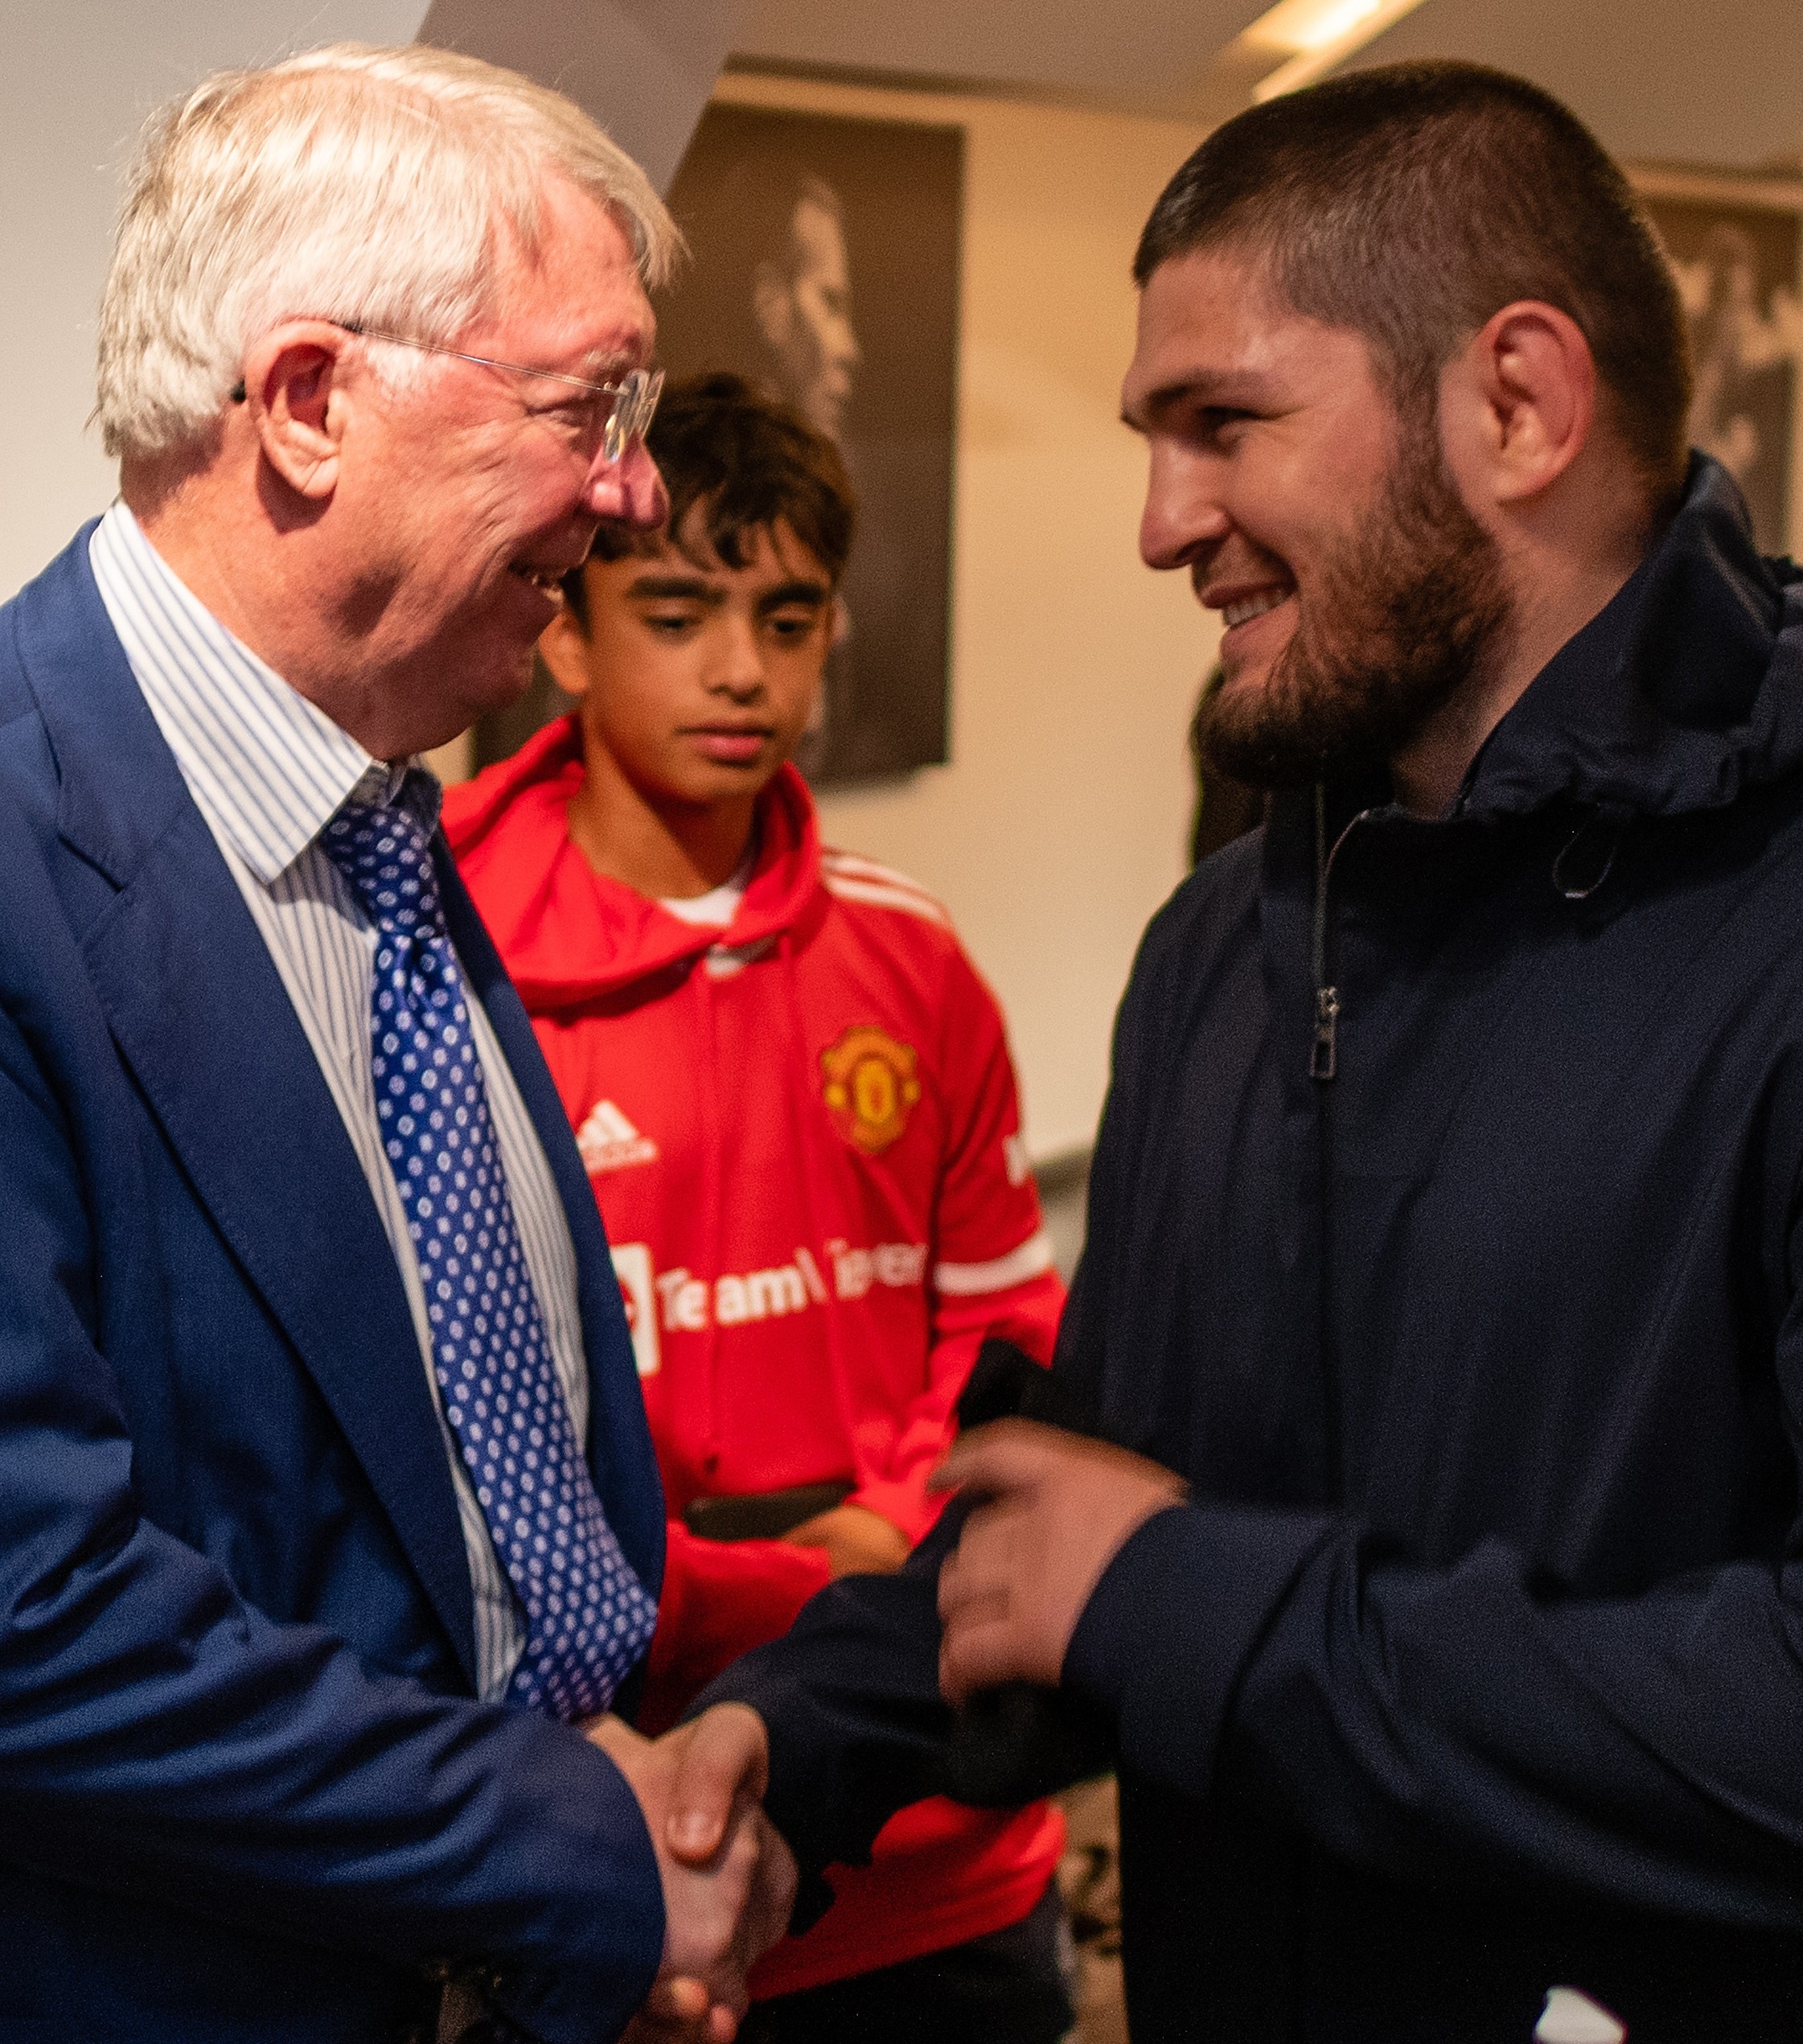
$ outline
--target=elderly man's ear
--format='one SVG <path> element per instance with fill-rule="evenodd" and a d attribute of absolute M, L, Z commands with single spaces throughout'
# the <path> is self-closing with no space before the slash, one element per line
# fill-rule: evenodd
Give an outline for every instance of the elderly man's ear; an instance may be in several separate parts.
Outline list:
<path fill-rule="evenodd" d="M 330 499 L 339 479 L 340 445 L 348 411 L 342 361 L 349 336 L 343 328 L 321 321 L 290 321 L 272 329 L 254 343 L 244 358 L 244 401 L 265 461 L 295 494 L 318 504 Z"/>

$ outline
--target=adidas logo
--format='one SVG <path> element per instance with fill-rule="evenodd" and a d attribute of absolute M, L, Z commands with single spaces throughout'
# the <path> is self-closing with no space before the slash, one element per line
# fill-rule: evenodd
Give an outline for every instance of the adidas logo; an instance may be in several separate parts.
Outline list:
<path fill-rule="evenodd" d="M 614 1103 L 606 1099 L 597 1102 L 577 1134 L 577 1145 L 585 1168 L 591 1175 L 657 1159 L 660 1153 L 655 1143 L 642 1134 Z"/>

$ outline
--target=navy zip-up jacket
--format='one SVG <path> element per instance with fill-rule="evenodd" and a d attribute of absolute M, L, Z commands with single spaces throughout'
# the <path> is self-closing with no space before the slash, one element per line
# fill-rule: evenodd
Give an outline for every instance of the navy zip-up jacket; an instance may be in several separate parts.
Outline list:
<path fill-rule="evenodd" d="M 1061 1337 L 1055 1381 L 1083 1425 L 1184 1474 L 1192 1499 L 1142 1526 L 1106 1571 L 1069 1648 L 1058 1709 L 1101 1723 L 1121 1773 L 1127 1991 L 1135 2044 L 1184 2038 L 1526 2043 L 1550 1986 L 1575 1984 L 1618 2011 L 1637 2044 L 1803 2036 L 1803 1595 L 1797 1458 L 1803 1417 L 1803 579 L 1756 554 L 1733 484 L 1699 457 L 1678 516 L 1625 588 L 1543 670 L 1481 751 L 1448 819 L 1415 820 L 1370 789 L 1279 798 L 1264 829 L 1209 859 L 1152 923 L 1123 1004 L 1091 1191 L 1089 1240 Z M 810 1869 L 860 1851 L 884 1808 L 958 1775 L 960 1729 L 934 1698 L 933 1579 L 955 1520 L 896 1578 L 841 1583 L 716 1688 L 758 1707 L 774 1733 L 773 1812 Z M 1010 1787 L 1038 1786 L 1061 1762 L 1021 1738 Z"/>

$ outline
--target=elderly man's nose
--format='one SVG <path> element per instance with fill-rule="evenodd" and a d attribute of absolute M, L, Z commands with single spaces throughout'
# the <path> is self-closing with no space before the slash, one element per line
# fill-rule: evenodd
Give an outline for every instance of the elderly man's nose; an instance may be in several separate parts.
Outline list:
<path fill-rule="evenodd" d="M 669 500 L 663 479 L 642 439 L 630 442 L 616 463 L 598 454 L 584 485 L 584 506 L 593 514 L 643 531 L 660 528 L 668 516 Z"/>

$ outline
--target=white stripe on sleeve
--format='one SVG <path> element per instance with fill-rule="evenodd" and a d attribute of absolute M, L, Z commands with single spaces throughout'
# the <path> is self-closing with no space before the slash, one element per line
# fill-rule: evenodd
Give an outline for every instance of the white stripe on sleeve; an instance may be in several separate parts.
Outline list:
<path fill-rule="evenodd" d="M 1049 1235 L 1041 1228 L 1008 1253 L 999 1258 L 978 1264 L 940 1263 L 934 1268 L 932 1283 L 937 1290 L 950 1296 L 975 1296 L 1013 1287 L 1049 1271 L 1053 1266 L 1054 1252 Z"/>

